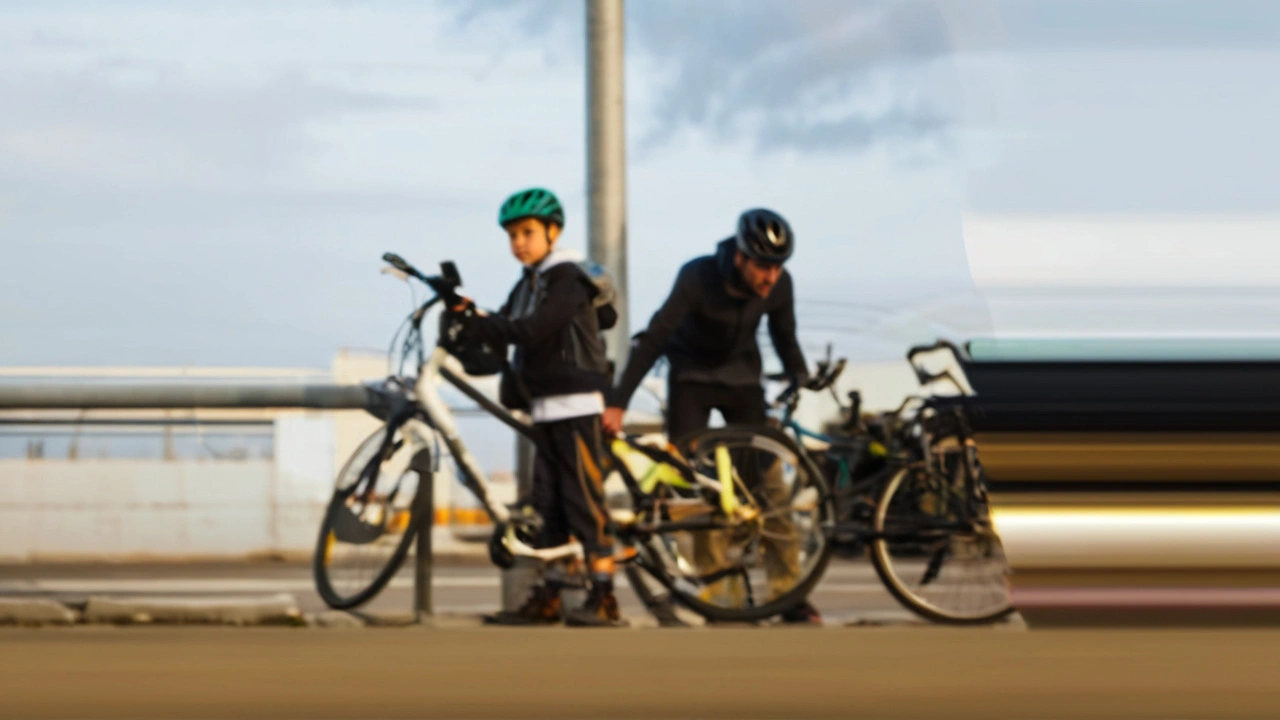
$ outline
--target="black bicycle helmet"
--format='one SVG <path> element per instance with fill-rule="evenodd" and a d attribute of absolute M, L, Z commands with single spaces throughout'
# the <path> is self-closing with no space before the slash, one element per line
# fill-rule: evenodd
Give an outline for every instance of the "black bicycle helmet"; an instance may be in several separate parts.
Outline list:
<path fill-rule="evenodd" d="M 782 263 L 790 258 L 794 249 L 794 236 L 788 223 L 782 216 L 768 209 L 757 208 L 745 211 L 738 220 L 736 243 L 738 250 L 748 257 L 761 262 Z"/>

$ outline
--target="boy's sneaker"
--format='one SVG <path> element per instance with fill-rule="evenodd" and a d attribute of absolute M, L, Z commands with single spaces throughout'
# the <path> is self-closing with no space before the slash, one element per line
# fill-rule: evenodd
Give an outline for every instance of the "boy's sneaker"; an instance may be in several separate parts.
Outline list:
<path fill-rule="evenodd" d="M 617 600 L 611 583 L 596 582 L 592 586 L 584 606 L 568 613 L 565 618 L 565 624 L 569 626 L 584 627 L 628 627 L 628 622 L 620 617 Z"/>
<path fill-rule="evenodd" d="M 482 616 L 484 624 L 514 626 L 543 625 L 558 624 L 561 620 L 561 604 L 559 593 L 543 583 L 533 587 L 526 601 L 517 610 L 504 610 Z"/>

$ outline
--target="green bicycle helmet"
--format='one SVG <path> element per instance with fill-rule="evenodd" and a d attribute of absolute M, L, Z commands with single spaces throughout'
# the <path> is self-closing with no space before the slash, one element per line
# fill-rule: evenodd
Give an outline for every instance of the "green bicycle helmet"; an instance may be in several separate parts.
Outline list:
<path fill-rule="evenodd" d="M 516 193 L 509 197 L 502 205 L 499 212 L 499 225 L 504 227 L 511 222 L 527 218 L 534 218 L 563 227 L 565 219 L 563 207 L 555 194 L 548 190 L 540 188 L 531 188 Z"/>

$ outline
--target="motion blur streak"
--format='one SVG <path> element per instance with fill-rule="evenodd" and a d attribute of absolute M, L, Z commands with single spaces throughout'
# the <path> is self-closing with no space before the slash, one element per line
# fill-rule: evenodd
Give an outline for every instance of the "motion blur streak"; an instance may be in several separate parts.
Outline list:
<path fill-rule="evenodd" d="M 1031 339 L 971 342 L 966 374 L 976 391 L 974 425 L 982 462 L 991 483 L 993 516 L 1011 568 L 1011 594 L 1028 624 L 1280 624 L 1280 347 L 1270 338 L 1251 339 Z"/>
<path fill-rule="evenodd" d="M 1053 506 L 1040 508 L 1022 507 L 996 509 L 993 519 L 1004 542 L 1010 563 L 1017 569 L 1076 568 L 1270 568 L 1280 567 L 1280 510 L 1245 507 L 1204 509 L 1196 508 L 1109 507 L 1101 508 Z"/>

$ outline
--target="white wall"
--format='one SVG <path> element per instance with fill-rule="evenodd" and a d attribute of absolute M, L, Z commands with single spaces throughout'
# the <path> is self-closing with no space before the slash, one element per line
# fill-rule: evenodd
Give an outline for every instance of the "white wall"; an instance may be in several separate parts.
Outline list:
<path fill-rule="evenodd" d="M 275 465 L 270 461 L 167 462 L 139 460 L 36 461 L 0 459 L 0 558 L 11 560 L 94 558 L 119 559 L 150 556 L 245 555 L 275 549 L 273 516 L 278 508 L 274 495 Z"/>
<path fill-rule="evenodd" d="M 311 551 L 334 478 L 334 420 L 329 415 L 296 413 L 278 416 L 275 427 L 275 460 L 198 460 L 176 461 L 109 459 L 79 460 L 0 459 L 0 559 L 10 561 L 96 559 L 234 557 L 280 553 L 305 555 Z"/>
<path fill-rule="evenodd" d="M 272 486 L 273 516 L 270 520 L 271 549 L 283 552 L 306 552 L 314 545 L 322 513 L 331 495 L 337 470 L 334 459 L 335 425 L 332 414 L 315 414 L 282 415 L 275 421 L 275 449 L 274 480 Z"/>

